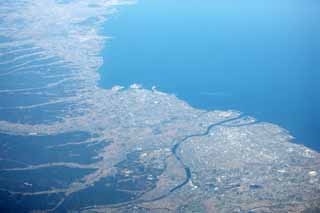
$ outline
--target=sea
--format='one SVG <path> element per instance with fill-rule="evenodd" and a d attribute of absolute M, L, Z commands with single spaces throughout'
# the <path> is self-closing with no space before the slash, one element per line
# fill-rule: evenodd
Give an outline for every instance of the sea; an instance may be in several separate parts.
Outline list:
<path fill-rule="evenodd" d="M 145 89 L 156 86 L 158 90 L 169 93 L 174 94 L 194 107 L 209 110 L 238 110 L 254 117 L 261 121 L 271 122 L 288 130 L 296 138 L 293 142 L 301 144 L 316 150 L 320 151 L 320 1 L 316 0 L 284 0 L 280 1 L 272 0 L 243 0 L 239 1 L 229 0 L 224 1 L 208 0 L 199 1 L 195 0 L 139 0 L 135 4 L 119 7 L 119 11 L 110 17 L 101 33 L 110 37 L 103 51 L 104 63 L 100 70 L 101 78 L 99 85 L 104 88 L 109 88 L 115 85 L 129 86 L 134 83 L 142 84 Z"/>

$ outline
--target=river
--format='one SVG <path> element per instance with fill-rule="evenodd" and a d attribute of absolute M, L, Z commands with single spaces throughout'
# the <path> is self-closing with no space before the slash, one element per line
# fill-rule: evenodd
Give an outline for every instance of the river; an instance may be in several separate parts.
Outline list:
<path fill-rule="evenodd" d="M 292 135 L 296 137 L 296 142 L 320 151 L 319 135 L 320 127 L 320 98 L 319 93 L 320 77 L 318 56 L 320 52 L 320 27 L 318 23 L 320 11 L 320 3 L 314 0 L 306 1 L 290 0 L 278 1 L 259 1 L 247 0 L 239 2 L 227 1 L 220 2 L 216 1 L 197 1 L 141 0 L 135 5 L 121 7 L 118 13 L 113 16 L 106 22 L 103 33 L 113 37 L 107 44 L 103 52 L 104 64 L 100 71 L 102 76 L 100 86 L 108 88 L 116 84 L 127 86 L 133 83 L 139 83 L 150 89 L 154 85 L 162 91 L 175 94 L 195 107 L 205 109 L 238 110 L 253 116 L 261 120 L 277 124 L 289 130 Z"/>

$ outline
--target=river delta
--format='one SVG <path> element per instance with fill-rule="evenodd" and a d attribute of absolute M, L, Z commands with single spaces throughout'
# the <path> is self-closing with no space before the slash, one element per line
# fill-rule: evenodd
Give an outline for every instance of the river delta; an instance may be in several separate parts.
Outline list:
<path fill-rule="evenodd" d="M 6 212 L 30 212 L 34 211 L 61 212 L 73 211 L 90 212 L 317 212 L 320 204 L 320 154 L 302 145 L 295 144 L 289 132 L 277 125 L 257 120 L 249 115 L 233 110 L 225 111 L 196 109 L 174 95 L 161 92 L 155 87 L 148 89 L 134 83 L 127 89 L 120 86 L 104 89 L 97 86 L 99 75 L 97 71 L 102 63 L 100 52 L 108 38 L 99 34 L 99 27 L 120 4 L 129 4 L 133 2 L 119 0 L 69 1 L 48 0 L 44 1 L 21 0 L 13 2 L 5 1 L 0 3 L 1 28 L 0 61 L 0 133 L 0 210 Z"/>

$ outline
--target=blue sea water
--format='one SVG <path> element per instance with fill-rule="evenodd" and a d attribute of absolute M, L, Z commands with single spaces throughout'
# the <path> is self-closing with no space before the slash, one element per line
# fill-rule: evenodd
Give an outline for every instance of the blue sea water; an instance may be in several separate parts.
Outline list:
<path fill-rule="evenodd" d="M 206 0 L 202 1 L 190 0 L 186 1 L 178 0 L 140 0 L 137 4 L 124 7 L 106 23 L 102 33 L 114 37 L 107 44 L 103 52 L 104 64 L 100 71 L 102 76 L 100 86 L 108 88 L 116 84 L 126 86 L 135 83 L 139 83 L 150 89 L 154 84 L 162 91 L 173 93 L 193 106 L 198 108 L 209 109 L 232 109 L 239 110 L 255 117 L 260 120 L 275 123 L 289 130 L 292 135 L 296 137 L 296 141 L 319 151 L 320 147 L 320 39 L 320 2 L 316 0 L 284 0 L 280 1 L 270 0 L 258 0 L 224 1 Z"/>

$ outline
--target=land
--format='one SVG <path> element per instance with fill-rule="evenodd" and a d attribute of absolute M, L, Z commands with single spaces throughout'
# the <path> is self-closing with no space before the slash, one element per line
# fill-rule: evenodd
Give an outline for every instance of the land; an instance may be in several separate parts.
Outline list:
<path fill-rule="evenodd" d="M 104 47 L 106 38 L 98 33 L 101 26 L 116 5 L 129 2 L 121 1 L 71 1 L 64 3 L 57 1 L 27 1 L 1 3 L 0 14 L 3 19 L 1 26 L 0 91 L 0 195 L 0 207 L 2 211 L 25 212 L 37 211 L 58 212 L 74 211 L 93 212 L 310 212 L 318 210 L 320 201 L 320 154 L 294 142 L 293 137 L 284 129 L 276 125 L 261 121 L 237 111 L 208 111 L 194 108 L 174 95 L 161 92 L 155 88 L 147 89 L 135 83 L 127 89 L 121 86 L 105 89 L 97 86 L 99 78 L 97 70 L 102 65 L 102 58 L 99 54 Z"/>

